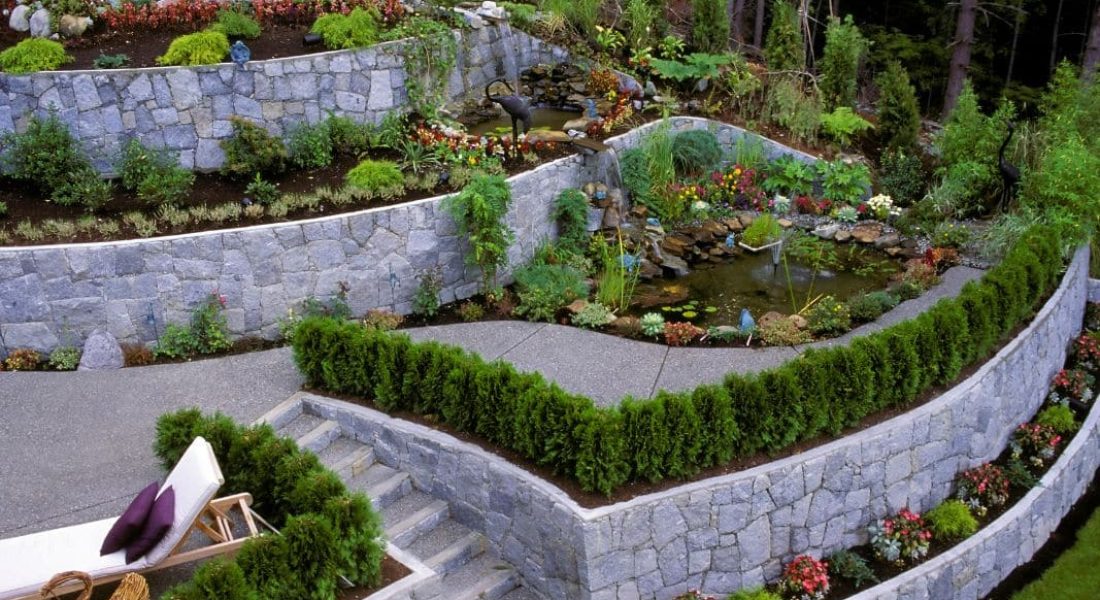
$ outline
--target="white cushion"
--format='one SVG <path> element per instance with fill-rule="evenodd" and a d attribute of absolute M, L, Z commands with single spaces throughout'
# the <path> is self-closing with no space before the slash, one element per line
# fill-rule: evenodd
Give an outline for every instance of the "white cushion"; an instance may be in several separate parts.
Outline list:
<path fill-rule="evenodd" d="M 8 600 L 34 594 L 57 573 L 73 570 L 86 572 L 94 579 L 146 569 L 162 561 L 182 539 L 207 503 L 213 499 L 224 480 L 210 444 L 200 437 L 194 440 L 161 487 L 173 486 L 175 496 L 175 515 L 172 527 L 164 539 L 145 556 L 130 564 L 125 564 L 125 549 L 102 557 L 99 553 L 104 538 L 118 517 L 7 539 L 0 540 L 0 600 Z"/>

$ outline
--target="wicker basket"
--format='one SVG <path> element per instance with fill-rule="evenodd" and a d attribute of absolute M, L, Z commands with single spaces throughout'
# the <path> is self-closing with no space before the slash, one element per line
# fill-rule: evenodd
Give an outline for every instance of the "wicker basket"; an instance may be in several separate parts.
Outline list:
<path fill-rule="evenodd" d="M 43 599 L 54 599 L 58 597 L 53 590 L 73 580 L 79 581 L 83 585 L 83 589 L 75 600 L 89 600 L 92 594 L 93 584 L 91 577 L 86 573 L 75 571 L 68 571 L 56 575 L 40 589 L 40 594 Z M 150 596 L 147 583 L 143 577 L 135 573 L 128 573 L 123 578 L 109 600 L 149 600 Z"/>

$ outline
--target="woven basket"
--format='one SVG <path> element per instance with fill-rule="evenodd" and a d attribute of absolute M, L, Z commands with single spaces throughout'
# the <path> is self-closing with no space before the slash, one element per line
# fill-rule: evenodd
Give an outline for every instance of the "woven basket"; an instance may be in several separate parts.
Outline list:
<path fill-rule="evenodd" d="M 77 580 L 83 584 L 83 589 L 75 600 L 90 600 L 93 587 L 92 578 L 86 573 L 75 571 L 68 571 L 56 575 L 40 589 L 40 594 L 43 599 L 53 599 L 58 598 L 53 591 L 60 586 L 72 580 Z M 134 573 L 128 573 L 123 578 L 109 600 L 149 600 L 150 596 L 147 583 L 142 576 Z"/>

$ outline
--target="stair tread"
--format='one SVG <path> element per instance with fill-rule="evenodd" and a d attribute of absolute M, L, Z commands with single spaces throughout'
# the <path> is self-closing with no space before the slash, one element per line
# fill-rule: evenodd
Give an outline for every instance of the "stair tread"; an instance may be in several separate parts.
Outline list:
<path fill-rule="evenodd" d="M 542 598 L 535 592 L 526 587 L 520 586 L 502 596 L 500 600 L 542 600 Z"/>
<path fill-rule="evenodd" d="M 335 465 L 342 459 L 353 452 L 367 448 L 366 445 L 342 435 L 332 441 L 331 443 L 318 453 L 318 457 L 325 466 L 331 468 Z"/>
<path fill-rule="evenodd" d="M 443 576 L 441 583 L 441 589 L 450 590 L 457 594 L 456 598 L 478 598 L 480 594 L 488 589 L 496 586 L 501 580 L 514 576 L 514 569 L 499 559 L 484 553 L 460 568 Z"/>
<path fill-rule="evenodd" d="M 447 519 L 428 532 L 423 534 L 405 549 L 417 557 L 425 561 L 449 548 L 453 544 L 472 533 L 470 529 L 452 519 Z"/>
<path fill-rule="evenodd" d="M 429 495 L 419 491 L 413 490 L 387 507 L 382 510 L 382 514 L 384 526 L 387 531 L 392 527 L 420 511 L 436 502 L 435 498 Z"/>
<path fill-rule="evenodd" d="M 350 488 L 363 491 L 399 473 L 398 471 L 379 463 L 374 463 L 361 473 L 345 481 Z"/>
<path fill-rule="evenodd" d="M 326 420 L 323 418 L 303 412 L 276 432 L 281 436 L 288 437 L 292 439 L 297 440 L 312 431 Z"/>

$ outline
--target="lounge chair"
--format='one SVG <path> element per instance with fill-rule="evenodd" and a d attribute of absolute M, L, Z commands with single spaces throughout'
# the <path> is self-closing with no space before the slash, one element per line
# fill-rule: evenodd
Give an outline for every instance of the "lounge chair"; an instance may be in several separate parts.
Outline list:
<path fill-rule="evenodd" d="M 99 550 L 105 536 L 116 520 L 111 518 L 0 541 L 0 600 L 38 600 L 40 588 L 61 571 L 80 571 L 88 574 L 97 585 L 120 579 L 130 572 L 148 572 L 217 555 L 235 552 L 248 539 L 259 534 L 250 506 L 252 498 L 246 493 L 213 499 L 224 479 L 210 444 L 200 436 L 191 444 L 160 488 L 172 486 L 175 494 L 175 511 L 173 523 L 166 536 L 144 556 L 126 565 L 124 549 L 101 557 Z M 182 549 L 192 532 L 200 533 L 212 543 L 198 548 Z M 59 595 L 81 589 L 81 584 L 75 581 L 53 592 Z M 239 519 L 230 513 L 240 512 Z"/>

